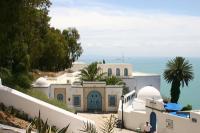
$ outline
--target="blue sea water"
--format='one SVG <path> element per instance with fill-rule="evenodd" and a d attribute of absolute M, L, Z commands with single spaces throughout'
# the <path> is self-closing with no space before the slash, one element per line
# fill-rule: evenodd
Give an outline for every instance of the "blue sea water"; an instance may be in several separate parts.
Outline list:
<path fill-rule="evenodd" d="M 165 58 L 145 57 L 137 57 L 132 58 L 132 57 L 121 59 L 122 58 L 108 57 L 95 57 L 89 56 L 91 57 L 84 57 L 79 60 L 82 61 L 87 62 L 89 63 L 93 61 L 101 61 L 104 59 L 106 62 L 111 63 L 115 63 L 119 62 L 120 63 L 124 62 L 125 63 L 129 63 L 133 65 L 133 71 L 137 71 L 144 72 L 160 74 L 161 76 L 161 94 L 164 96 L 169 97 L 170 95 L 170 90 L 171 84 L 169 84 L 164 80 L 162 75 L 166 67 L 166 64 L 168 60 L 173 59 L 171 58 Z M 188 104 L 191 104 L 194 110 L 195 109 L 200 109 L 200 58 L 187 58 L 186 57 L 193 66 L 194 74 L 194 80 L 193 80 L 190 82 L 188 87 L 184 86 L 186 87 L 181 88 L 181 93 L 180 97 L 179 102 L 180 103 L 184 106 Z"/>

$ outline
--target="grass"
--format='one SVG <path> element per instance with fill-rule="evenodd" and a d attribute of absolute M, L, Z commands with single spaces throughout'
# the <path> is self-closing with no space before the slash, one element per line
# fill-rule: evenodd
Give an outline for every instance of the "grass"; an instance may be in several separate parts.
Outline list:
<path fill-rule="evenodd" d="M 26 93 L 27 94 L 31 96 L 41 100 L 48 103 L 63 109 L 67 111 L 73 112 L 74 114 L 75 110 L 71 108 L 69 108 L 66 104 L 66 103 L 59 101 L 56 99 L 50 99 L 42 92 L 37 90 L 31 89 L 29 90 L 27 90 Z"/>

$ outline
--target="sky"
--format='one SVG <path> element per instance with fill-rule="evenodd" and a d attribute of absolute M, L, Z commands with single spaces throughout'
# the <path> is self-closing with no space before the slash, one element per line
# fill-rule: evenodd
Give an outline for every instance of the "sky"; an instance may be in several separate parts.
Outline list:
<path fill-rule="evenodd" d="M 50 14 L 51 18 L 50 25 L 62 30 L 71 27 L 77 28 L 81 37 L 80 41 L 84 51 L 82 56 L 102 56 L 119 57 L 123 56 L 132 57 L 172 57 L 176 56 L 193 57 L 200 57 L 200 0 L 52 0 L 52 5 L 50 8 Z"/>

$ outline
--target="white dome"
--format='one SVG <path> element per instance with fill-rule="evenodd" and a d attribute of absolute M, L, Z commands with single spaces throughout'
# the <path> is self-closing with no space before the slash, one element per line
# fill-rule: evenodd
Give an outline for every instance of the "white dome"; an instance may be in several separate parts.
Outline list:
<path fill-rule="evenodd" d="M 138 91 L 137 96 L 137 98 L 141 100 L 145 100 L 144 101 L 147 99 L 161 100 L 162 98 L 160 92 L 155 88 L 151 86 L 147 86 L 142 88 Z"/>
<path fill-rule="evenodd" d="M 47 81 L 48 80 L 43 77 L 41 77 L 37 79 L 35 83 L 36 86 L 43 87 L 48 87 L 49 86 L 49 82 Z"/>

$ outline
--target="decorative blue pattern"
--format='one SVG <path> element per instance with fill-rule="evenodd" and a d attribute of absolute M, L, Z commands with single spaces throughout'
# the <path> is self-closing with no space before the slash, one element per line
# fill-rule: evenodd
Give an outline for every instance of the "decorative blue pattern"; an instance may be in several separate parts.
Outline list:
<path fill-rule="evenodd" d="M 101 94 L 97 91 L 91 91 L 88 95 L 87 99 L 87 103 L 88 111 L 102 111 L 102 98 Z"/>

